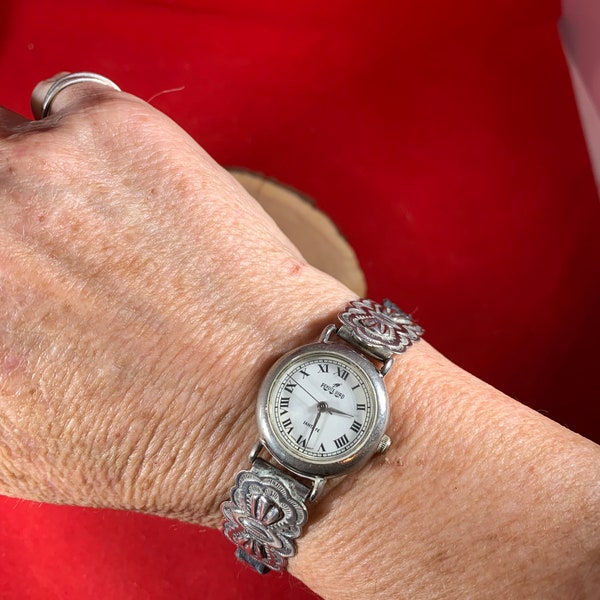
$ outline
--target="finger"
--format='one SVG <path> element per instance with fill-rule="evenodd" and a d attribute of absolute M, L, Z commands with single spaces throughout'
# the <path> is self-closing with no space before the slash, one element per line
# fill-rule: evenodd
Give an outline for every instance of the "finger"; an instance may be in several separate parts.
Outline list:
<path fill-rule="evenodd" d="M 32 111 L 36 119 L 42 119 L 51 114 L 76 110 L 83 100 L 89 103 L 120 92 L 120 88 L 113 82 L 104 76 L 88 72 L 68 73 L 62 72 L 49 79 L 44 80 L 37 84 L 32 93 L 31 103 Z"/>
<path fill-rule="evenodd" d="M 0 105 L 0 138 L 5 137 L 23 129 L 30 121 L 21 115 Z"/>

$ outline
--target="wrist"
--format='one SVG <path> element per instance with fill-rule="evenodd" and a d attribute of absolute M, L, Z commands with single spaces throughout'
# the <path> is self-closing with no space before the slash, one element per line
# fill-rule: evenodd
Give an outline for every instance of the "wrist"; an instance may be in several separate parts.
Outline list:
<path fill-rule="evenodd" d="M 169 401 L 161 424 L 151 442 L 144 445 L 135 479 L 131 480 L 129 497 L 134 509 L 211 526 L 219 526 L 222 518 L 219 511 L 220 504 L 228 495 L 237 472 L 248 464 L 248 453 L 258 437 L 255 414 L 257 390 L 266 372 L 277 358 L 292 348 L 315 340 L 325 325 L 334 321 L 336 313 L 354 295 L 342 285 L 312 268 L 303 266 L 299 273 L 280 279 L 276 288 L 249 291 L 243 302 L 235 303 L 211 327 L 211 343 L 204 335 L 198 348 L 187 348 L 179 365 L 179 379 L 188 378 L 188 385 L 177 384 L 178 391 Z M 204 373 L 201 381 L 196 373 Z M 210 359 L 211 369 L 205 366 Z"/>

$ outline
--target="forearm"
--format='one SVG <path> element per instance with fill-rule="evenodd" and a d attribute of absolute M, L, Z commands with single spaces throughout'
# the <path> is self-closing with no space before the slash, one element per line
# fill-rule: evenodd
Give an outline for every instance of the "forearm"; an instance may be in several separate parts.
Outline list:
<path fill-rule="evenodd" d="M 393 369 L 386 377 L 392 408 L 388 432 L 394 443 L 384 456 L 375 456 L 364 469 L 328 484 L 322 500 L 309 506 L 310 521 L 298 543 L 298 555 L 290 561 L 290 571 L 326 599 L 347 598 L 445 598 L 591 598 L 600 585 L 600 450 L 597 446 L 511 399 L 457 367 L 422 340 L 396 359 Z M 254 413 L 258 385 L 273 361 L 290 348 L 314 341 L 323 326 L 334 321 L 336 312 L 353 296 L 342 286 L 307 267 L 300 273 L 282 275 L 277 292 L 262 299 L 273 312 L 246 340 L 237 357 L 233 348 L 223 354 L 232 361 L 220 361 L 210 394 L 223 385 L 218 407 L 212 414 L 211 443 L 181 457 L 170 474 L 157 476 L 152 449 L 148 449 L 146 479 L 160 481 L 154 513 L 219 526 L 218 504 L 227 498 L 237 472 L 247 466 L 247 453 L 258 437 Z M 185 426 L 169 439 L 169 445 L 189 447 Z M 185 422 L 206 420 L 203 412 Z"/>
<path fill-rule="evenodd" d="M 312 521 L 300 543 L 298 556 L 291 563 L 292 572 L 325 598 L 347 598 L 350 589 L 354 598 L 439 598 L 594 598 L 600 586 L 600 451 L 597 446 L 518 403 L 455 367 L 423 342 L 398 359 L 389 377 L 393 410 L 391 428 L 394 444 L 383 457 L 374 458 L 363 470 L 348 477 L 313 510 Z"/>

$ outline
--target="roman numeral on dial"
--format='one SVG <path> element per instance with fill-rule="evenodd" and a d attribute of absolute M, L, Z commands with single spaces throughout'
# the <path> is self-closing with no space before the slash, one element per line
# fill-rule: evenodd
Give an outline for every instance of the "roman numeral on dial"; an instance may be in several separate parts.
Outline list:
<path fill-rule="evenodd" d="M 345 380 L 348 378 L 349 372 L 344 369 L 338 366 L 337 369 L 337 374 L 341 379 Z"/>
<path fill-rule="evenodd" d="M 353 432 L 358 433 L 360 430 L 362 426 L 362 423 L 357 422 L 359 421 L 354 421 L 350 428 Z"/>
<path fill-rule="evenodd" d="M 288 434 L 291 434 L 293 427 L 292 422 L 290 418 L 285 419 L 287 420 L 282 421 L 282 425 Z"/>
<path fill-rule="evenodd" d="M 279 412 L 280 416 L 285 416 L 283 415 L 289 414 L 288 413 L 290 398 L 281 398 L 279 404 Z"/>
<path fill-rule="evenodd" d="M 334 440 L 334 444 L 337 446 L 335 447 L 339 449 L 341 448 L 348 444 L 349 440 L 345 434 L 340 437 Z"/>

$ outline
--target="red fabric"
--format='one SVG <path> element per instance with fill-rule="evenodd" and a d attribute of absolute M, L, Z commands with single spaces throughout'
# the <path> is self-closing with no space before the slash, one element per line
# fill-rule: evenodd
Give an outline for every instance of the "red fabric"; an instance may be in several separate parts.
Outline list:
<path fill-rule="evenodd" d="M 38 80 L 61 70 L 93 70 L 109 76 L 127 90 L 148 99 L 165 90 L 183 88 L 154 98 L 153 104 L 173 117 L 222 163 L 255 169 L 305 191 L 336 221 L 359 255 L 373 297 L 391 296 L 427 328 L 427 339 L 465 368 L 561 423 L 600 441 L 598 363 L 600 246 L 600 210 L 557 30 L 560 0 L 421 1 L 309 0 L 293 3 L 270 0 L 129 0 L 80 3 L 74 0 L 4 0 L 0 5 L 0 103 L 28 114 L 29 92 Z M 229 545 L 216 532 L 140 515 L 47 506 L 7 499 L 0 502 L 0 598 L 95 598 L 310 598 L 310 594 L 288 576 L 260 578 L 235 563 Z"/>

